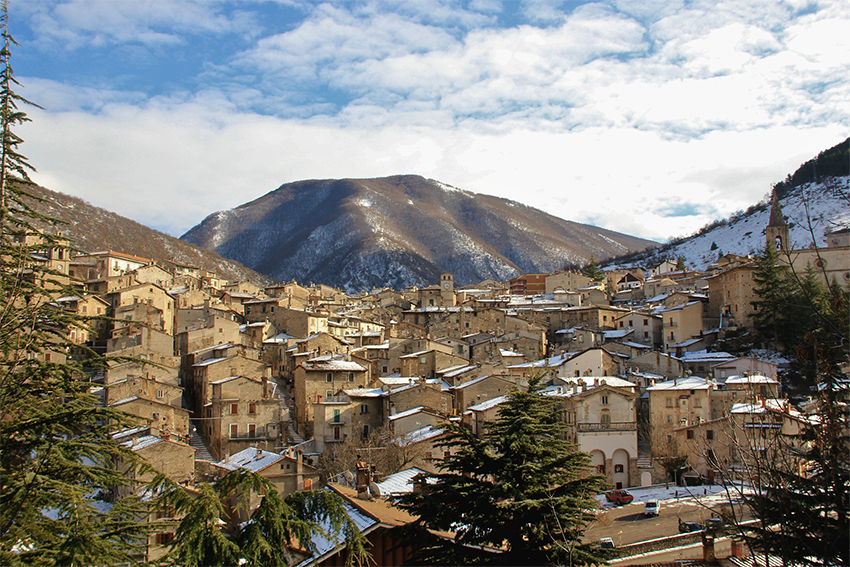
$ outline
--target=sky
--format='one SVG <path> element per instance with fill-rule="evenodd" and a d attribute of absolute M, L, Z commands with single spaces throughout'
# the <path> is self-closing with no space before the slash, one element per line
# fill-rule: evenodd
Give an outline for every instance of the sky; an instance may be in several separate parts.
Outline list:
<path fill-rule="evenodd" d="M 368 178 L 416 173 L 462 189 L 507 198 L 564 218 L 660 241 L 693 233 L 705 224 L 756 203 L 803 162 L 850 136 L 850 3 L 845 0 L 799 1 L 614 0 L 602 2 L 530 0 L 372 0 L 322 3 L 281 0 L 9 0 L 10 32 L 17 42 L 11 61 L 22 95 L 42 108 L 25 107 L 31 121 L 17 129 L 26 142 L 20 148 L 35 168 L 34 181 L 178 237 L 212 213 L 251 201 L 289 182 L 307 179 Z"/>

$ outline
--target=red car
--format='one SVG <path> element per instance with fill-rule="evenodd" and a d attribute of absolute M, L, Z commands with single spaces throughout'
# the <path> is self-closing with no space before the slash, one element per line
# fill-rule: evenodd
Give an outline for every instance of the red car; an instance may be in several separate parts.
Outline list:
<path fill-rule="evenodd" d="M 607 492 L 605 495 L 606 499 L 610 502 L 614 502 L 618 505 L 624 505 L 629 503 L 633 501 L 633 495 L 627 491 L 623 489 L 618 489 Z"/>

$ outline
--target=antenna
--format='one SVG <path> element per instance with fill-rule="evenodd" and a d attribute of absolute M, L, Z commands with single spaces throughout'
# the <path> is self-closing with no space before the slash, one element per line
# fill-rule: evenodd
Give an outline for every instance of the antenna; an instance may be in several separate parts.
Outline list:
<path fill-rule="evenodd" d="M 368 489 L 371 496 L 376 497 L 381 497 L 381 491 L 377 484 L 375 482 L 371 482 L 369 485 Z"/>

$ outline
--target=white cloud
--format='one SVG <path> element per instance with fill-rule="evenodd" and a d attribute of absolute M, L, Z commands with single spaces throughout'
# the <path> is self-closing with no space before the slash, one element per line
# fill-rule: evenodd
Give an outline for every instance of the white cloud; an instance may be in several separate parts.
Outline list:
<path fill-rule="evenodd" d="M 33 44 L 38 48 L 49 50 L 59 46 L 65 49 L 77 49 L 86 46 L 104 46 L 129 42 L 158 47 L 175 45 L 185 43 L 182 34 L 203 33 L 249 33 L 256 25 L 255 18 L 245 12 L 234 12 L 230 17 L 220 12 L 225 3 L 221 0 L 159 0 L 155 2 L 100 0 L 72 0 L 64 2 L 40 0 L 20 9 L 30 15 L 30 24 L 37 41 Z"/>
<path fill-rule="evenodd" d="M 212 62 L 205 74 L 163 96 L 147 100 L 141 93 L 23 78 L 30 97 L 51 110 L 33 113 L 36 122 L 25 127 L 26 153 L 40 170 L 38 181 L 178 235 L 212 212 L 239 205 L 290 181 L 308 178 L 368 177 L 414 172 L 469 190 L 510 198 L 562 217 L 658 239 L 689 233 L 716 217 L 749 206 L 802 161 L 845 138 L 850 121 L 850 47 L 843 31 L 850 22 L 850 8 L 840 2 L 825 2 L 809 14 L 805 5 L 757 3 L 747 1 L 674 3 L 625 1 L 584 5 L 566 13 L 555 3 L 529 1 L 519 8 L 534 24 L 501 29 L 492 24 L 499 5 L 488 1 L 467 6 L 424 0 L 417 2 L 363 2 L 348 10 L 336 4 L 320 5 L 290 30 L 258 40 L 231 60 Z M 145 7 L 97 7 L 91 24 L 81 17 L 82 0 L 34 15 L 44 36 L 62 37 L 60 26 L 68 29 L 66 41 L 143 42 L 150 32 L 152 42 L 180 40 L 196 30 L 234 34 L 253 16 L 222 15 L 221 4 L 185 2 L 171 25 Z"/>

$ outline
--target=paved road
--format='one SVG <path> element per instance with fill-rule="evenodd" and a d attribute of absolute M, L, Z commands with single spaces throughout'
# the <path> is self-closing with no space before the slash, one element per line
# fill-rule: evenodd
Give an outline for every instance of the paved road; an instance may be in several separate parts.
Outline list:
<path fill-rule="evenodd" d="M 660 502 L 659 516 L 646 518 L 643 514 L 644 503 L 634 503 L 601 511 L 597 521 L 585 532 L 585 541 L 597 541 L 603 537 L 611 537 L 617 547 L 630 544 L 678 534 L 678 520 L 702 523 L 712 516 L 712 512 L 718 513 L 721 506 L 717 499 L 683 498 L 678 500 L 666 500 Z M 736 515 L 741 513 L 741 505 L 735 505 Z M 745 520 L 752 518 L 745 509 Z"/>

